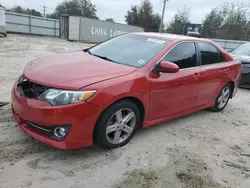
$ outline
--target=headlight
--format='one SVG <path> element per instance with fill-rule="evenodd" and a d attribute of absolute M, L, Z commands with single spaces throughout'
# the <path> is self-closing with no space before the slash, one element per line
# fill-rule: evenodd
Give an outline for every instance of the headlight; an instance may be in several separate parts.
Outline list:
<path fill-rule="evenodd" d="M 18 77 L 17 81 L 19 82 L 17 83 L 21 83 L 25 78 L 23 74 L 22 75 Z"/>
<path fill-rule="evenodd" d="M 48 89 L 37 98 L 40 100 L 45 101 L 49 103 L 54 106 L 61 105 L 71 104 L 88 100 L 89 98 L 93 96 L 96 92 L 95 90 L 89 91 L 72 91 L 53 89 Z"/>

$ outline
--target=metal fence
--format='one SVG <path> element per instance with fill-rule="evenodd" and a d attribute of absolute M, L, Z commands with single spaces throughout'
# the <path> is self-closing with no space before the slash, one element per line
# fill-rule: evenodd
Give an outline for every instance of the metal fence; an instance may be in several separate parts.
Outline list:
<path fill-rule="evenodd" d="M 31 34 L 42 35 L 54 36 L 59 37 L 66 38 L 73 41 L 80 41 L 85 42 L 96 43 L 101 42 L 123 33 L 136 32 L 143 32 L 143 28 L 124 24 L 114 23 L 98 20 L 81 17 L 69 16 L 62 16 L 60 20 L 46 18 L 15 13 L 9 12 L 5 12 L 6 30 L 8 31 L 6 32 Z M 219 44 L 223 48 L 228 51 L 230 51 L 245 43 L 250 42 L 250 41 L 238 41 L 234 40 L 214 39 L 210 39 Z M 5 26 L 0 26 L 1 28 Z"/>
<path fill-rule="evenodd" d="M 250 41 L 242 41 L 232 40 L 216 39 L 209 39 L 215 42 L 223 48 L 228 51 L 231 51 L 243 44 L 250 42 Z"/>
<path fill-rule="evenodd" d="M 7 32 L 18 33 L 34 34 L 38 35 L 59 36 L 59 20 L 46 18 L 21 14 L 9 12 L 5 12 L 6 18 L 6 26 Z"/>
<path fill-rule="evenodd" d="M 5 12 L 4 8 L 0 7 L 0 34 L 6 35 L 6 27 L 5 24 L 6 26 L 5 21 Z"/>
<path fill-rule="evenodd" d="M 144 29 L 140 27 L 123 24 L 118 23 L 114 23 L 100 20 L 93 19 L 82 17 L 69 16 L 69 33 L 68 40 L 87 42 L 91 43 L 95 43 L 102 42 L 118 35 L 120 35 L 124 33 L 137 32 L 142 32 L 145 30 Z"/>
<path fill-rule="evenodd" d="M 115 23 L 98 20 L 81 17 L 80 24 L 80 41 L 91 42 L 101 42 L 125 33 L 136 32 L 143 32 L 144 30 L 143 28 L 124 24 Z"/>

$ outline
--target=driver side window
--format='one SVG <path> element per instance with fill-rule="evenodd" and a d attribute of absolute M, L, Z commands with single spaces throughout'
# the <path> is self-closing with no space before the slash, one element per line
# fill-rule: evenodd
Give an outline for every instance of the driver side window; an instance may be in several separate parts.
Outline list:
<path fill-rule="evenodd" d="M 186 42 L 188 43 L 183 43 L 179 44 L 172 49 L 172 50 L 168 52 L 162 60 L 164 61 L 168 61 L 174 63 L 178 65 L 180 69 L 183 69 L 197 66 L 197 60 L 196 49 L 195 44 L 191 42 Z"/>

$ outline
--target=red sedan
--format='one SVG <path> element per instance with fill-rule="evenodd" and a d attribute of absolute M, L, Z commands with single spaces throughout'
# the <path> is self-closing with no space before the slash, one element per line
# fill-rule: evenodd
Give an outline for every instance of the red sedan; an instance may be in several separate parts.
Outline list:
<path fill-rule="evenodd" d="M 235 94 L 241 77 L 242 65 L 235 60 L 216 44 L 208 40 L 175 35 L 151 33 L 136 33 L 119 36 L 88 49 L 81 51 L 53 55 L 35 60 L 28 64 L 23 74 L 14 85 L 12 92 L 12 108 L 14 117 L 24 132 L 38 140 L 57 148 L 68 149 L 90 146 L 94 143 L 100 147 L 110 149 L 120 147 L 128 143 L 139 128 L 146 127 L 200 110 L 209 108 L 215 111 L 220 111 L 224 109 L 229 101 Z"/>

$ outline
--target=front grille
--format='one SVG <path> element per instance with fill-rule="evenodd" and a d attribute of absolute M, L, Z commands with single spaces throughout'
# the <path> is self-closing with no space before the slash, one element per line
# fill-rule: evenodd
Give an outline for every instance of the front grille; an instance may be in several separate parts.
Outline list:
<path fill-rule="evenodd" d="M 52 136 L 53 135 L 53 131 L 55 129 L 51 127 L 47 127 L 41 126 L 31 122 L 27 122 L 28 127 L 32 129 L 33 130 L 35 130 L 48 136 Z"/>
<path fill-rule="evenodd" d="M 242 64 L 245 65 L 250 65 L 250 64 L 249 60 L 248 62 L 246 61 L 241 61 Z"/>
<path fill-rule="evenodd" d="M 250 73 L 248 74 L 242 74 L 242 79 L 241 77 L 240 85 L 245 85 L 250 86 Z"/>
<path fill-rule="evenodd" d="M 49 87 L 34 83 L 26 80 L 21 80 L 23 81 L 19 81 L 18 86 L 17 84 L 18 90 L 19 95 L 20 95 L 27 98 L 35 99 L 37 98 L 44 92 L 48 89 L 49 89 Z"/>

